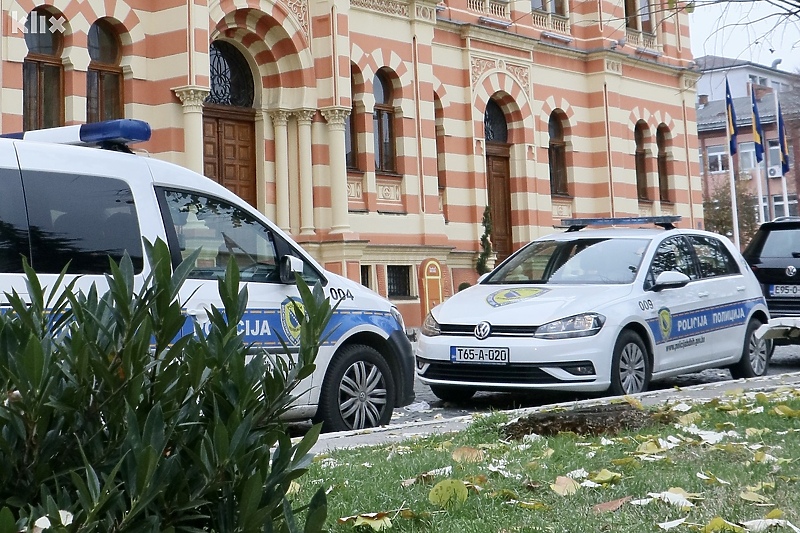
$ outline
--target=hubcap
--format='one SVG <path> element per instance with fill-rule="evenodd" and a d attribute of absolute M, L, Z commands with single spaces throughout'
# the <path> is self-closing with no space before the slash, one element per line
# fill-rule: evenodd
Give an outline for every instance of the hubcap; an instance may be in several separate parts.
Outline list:
<path fill-rule="evenodd" d="M 752 371 L 756 375 L 760 376 L 764 374 L 766 369 L 768 358 L 768 349 L 767 342 L 763 340 L 758 340 L 754 334 L 751 334 L 749 341 L 749 359 Z"/>
<path fill-rule="evenodd" d="M 623 391 L 627 394 L 642 392 L 644 388 L 646 373 L 646 367 L 645 354 L 637 344 L 633 343 L 629 343 L 623 349 L 620 356 L 619 369 L 619 376 Z"/>
<path fill-rule="evenodd" d="M 343 420 L 350 429 L 360 429 L 377 426 L 386 407 L 387 390 L 384 377 L 378 367 L 366 361 L 357 361 L 350 366 L 343 375 L 339 389 L 339 409 Z"/>

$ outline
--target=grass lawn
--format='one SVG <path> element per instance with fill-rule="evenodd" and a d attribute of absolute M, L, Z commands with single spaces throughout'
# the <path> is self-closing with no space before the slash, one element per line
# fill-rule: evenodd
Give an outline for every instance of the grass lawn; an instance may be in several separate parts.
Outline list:
<path fill-rule="evenodd" d="M 469 533 L 598 532 L 700 531 L 704 532 L 787 531 L 800 533 L 800 390 L 784 388 L 768 393 L 737 392 L 706 403 L 673 403 L 646 410 L 634 399 L 609 407 L 609 412 L 579 416 L 569 411 L 549 412 L 512 421 L 503 413 L 478 417 L 464 432 L 435 435 L 381 446 L 340 450 L 317 457 L 307 474 L 300 479 L 298 502 L 306 501 L 321 484 L 329 490 L 327 527 L 331 532 L 385 530 L 405 532 Z"/>

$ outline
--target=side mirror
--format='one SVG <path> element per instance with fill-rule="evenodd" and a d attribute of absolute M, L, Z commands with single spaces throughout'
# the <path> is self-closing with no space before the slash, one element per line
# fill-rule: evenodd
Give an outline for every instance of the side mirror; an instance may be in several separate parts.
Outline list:
<path fill-rule="evenodd" d="M 302 273 L 304 268 L 304 264 L 302 260 L 296 257 L 290 255 L 286 255 L 281 258 L 279 270 L 281 283 L 286 284 L 293 284 L 296 282 L 295 277 L 295 273 Z"/>
<path fill-rule="evenodd" d="M 688 276 L 680 272 L 674 271 L 665 271 L 658 275 L 652 288 L 652 290 L 657 292 L 665 289 L 682 287 L 688 284 L 690 280 Z"/>

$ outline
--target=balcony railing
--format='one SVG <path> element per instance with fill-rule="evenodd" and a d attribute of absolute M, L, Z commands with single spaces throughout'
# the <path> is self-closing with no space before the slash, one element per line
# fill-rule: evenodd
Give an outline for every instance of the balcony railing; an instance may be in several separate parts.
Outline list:
<path fill-rule="evenodd" d="M 468 0 L 468 8 L 473 11 L 483 14 L 491 18 L 506 21 L 510 21 L 510 7 L 508 2 L 488 0 Z"/>
<path fill-rule="evenodd" d="M 545 30 L 549 30 L 569 35 L 570 31 L 569 17 L 567 17 L 551 13 L 547 11 L 539 10 L 533 10 L 532 12 L 533 26 Z"/>
<path fill-rule="evenodd" d="M 626 33 L 627 43 L 640 50 L 655 55 L 660 55 L 660 51 L 656 42 L 656 38 L 655 34 L 650 33 L 628 28 Z"/>

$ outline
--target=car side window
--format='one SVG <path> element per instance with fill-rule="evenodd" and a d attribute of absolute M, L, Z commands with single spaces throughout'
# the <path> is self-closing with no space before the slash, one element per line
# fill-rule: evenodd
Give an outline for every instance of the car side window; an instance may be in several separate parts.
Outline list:
<path fill-rule="evenodd" d="M 181 256 L 183 260 L 199 249 L 199 254 L 188 277 L 198 279 L 216 279 L 224 275 L 229 259 L 233 258 L 240 269 L 241 281 L 280 282 L 278 256 L 275 247 L 272 232 L 259 221 L 240 208 L 220 199 L 189 192 L 165 190 L 164 196 L 171 220 L 165 223 L 174 230 Z"/>
<path fill-rule="evenodd" d="M 24 255 L 30 261 L 29 253 L 28 226 L 25 210 L 24 198 L 19 169 L 0 168 L 0 189 L 2 193 L 0 197 L 0 271 L 8 273 L 19 273 L 23 272 L 21 259 Z"/>
<path fill-rule="evenodd" d="M 693 246 L 697 257 L 700 269 L 700 273 L 703 278 L 722 276 L 741 273 L 738 265 L 724 244 L 717 239 L 711 237 L 698 235 L 691 235 L 687 237 Z"/>
<path fill-rule="evenodd" d="M 59 273 L 69 263 L 68 274 L 102 274 L 110 272 L 109 257 L 119 262 L 127 250 L 137 274 L 143 267 L 143 246 L 132 192 L 124 181 L 107 177 L 23 170 L 22 175 L 30 228 L 31 264 L 38 273 Z"/>
<path fill-rule="evenodd" d="M 698 279 L 699 277 L 693 257 L 690 245 L 683 237 L 677 236 L 668 238 L 661 242 L 654 256 L 646 278 L 646 288 L 652 287 L 655 283 L 656 278 L 663 272 L 668 271 L 675 271 L 680 272 L 686 275 L 692 280 Z"/>

